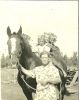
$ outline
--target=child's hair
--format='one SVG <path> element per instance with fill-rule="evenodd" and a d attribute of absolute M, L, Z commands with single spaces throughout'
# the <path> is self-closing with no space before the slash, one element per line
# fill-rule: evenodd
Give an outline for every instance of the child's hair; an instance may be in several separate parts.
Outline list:
<path fill-rule="evenodd" d="M 50 57 L 50 53 L 46 51 L 44 51 L 40 53 L 40 57 L 42 57 L 42 55 L 47 54 L 48 56 L 49 57 Z"/>

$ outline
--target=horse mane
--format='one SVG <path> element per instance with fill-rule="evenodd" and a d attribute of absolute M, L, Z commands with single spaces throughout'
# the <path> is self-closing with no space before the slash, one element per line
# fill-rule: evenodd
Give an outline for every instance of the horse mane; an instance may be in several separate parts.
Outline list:
<path fill-rule="evenodd" d="M 27 53 L 27 57 L 32 57 L 32 50 L 30 45 L 29 44 L 28 40 L 27 39 L 27 35 L 26 34 L 22 34 L 20 37 L 22 41 L 22 45 L 21 43 L 22 47 L 22 49 L 25 54 L 26 52 L 25 56 Z"/>
<path fill-rule="evenodd" d="M 21 36 L 20 34 L 20 38 L 22 42 L 21 44 L 22 48 L 22 54 L 20 60 L 20 64 L 25 67 L 29 68 L 29 64 L 30 66 L 29 61 L 31 57 L 32 61 L 35 61 L 35 66 L 38 66 L 42 64 L 42 63 L 39 57 L 35 55 L 37 54 L 33 53 L 31 47 L 29 43 L 28 38 L 26 34 L 22 34 Z"/>

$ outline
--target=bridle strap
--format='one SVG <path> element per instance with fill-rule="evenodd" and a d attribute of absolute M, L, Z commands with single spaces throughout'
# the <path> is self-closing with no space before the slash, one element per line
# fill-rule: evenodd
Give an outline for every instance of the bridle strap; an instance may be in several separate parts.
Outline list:
<path fill-rule="evenodd" d="M 33 90 L 36 91 L 36 89 L 31 86 L 24 80 L 24 78 L 22 77 L 22 75 L 21 75 L 21 78 L 24 82 L 26 84 L 26 86 L 28 86 L 31 89 Z M 22 65 L 18 62 L 18 64 L 19 66 L 22 67 Z M 20 70 L 20 71 L 22 71 Z M 20 73 L 21 74 L 21 73 Z"/>
<path fill-rule="evenodd" d="M 22 76 L 21 77 L 21 78 L 24 82 L 26 85 L 27 86 L 33 90 L 36 91 L 36 89 L 31 86 L 26 82 Z"/>

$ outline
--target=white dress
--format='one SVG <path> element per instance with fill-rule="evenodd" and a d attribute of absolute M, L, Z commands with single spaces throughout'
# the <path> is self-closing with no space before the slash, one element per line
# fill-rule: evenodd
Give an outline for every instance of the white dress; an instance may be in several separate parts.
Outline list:
<path fill-rule="evenodd" d="M 53 67 L 52 63 L 51 63 L 46 66 L 45 67 L 43 66 L 36 67 L 35 69 L 29 71 L 34 79 L 34 77 L 36 77 L 37 85 L 36 93 L 35 96 L 34 100 L 58 100 L 59 96 L 59 92 L 55 84 L 59 83 L 60 81 L 61 83 L 61 80 L 58 69 L 54 66 Z"/>

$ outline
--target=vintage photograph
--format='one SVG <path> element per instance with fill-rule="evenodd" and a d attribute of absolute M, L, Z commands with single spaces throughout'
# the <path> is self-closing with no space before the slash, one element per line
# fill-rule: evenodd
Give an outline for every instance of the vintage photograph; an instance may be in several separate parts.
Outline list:
<path fill-rule="evenodd" d="M 0 77 L 0 100 L 78 100 L 78 2 L 77 0 L 75 1 L 0 1 Z"/>

